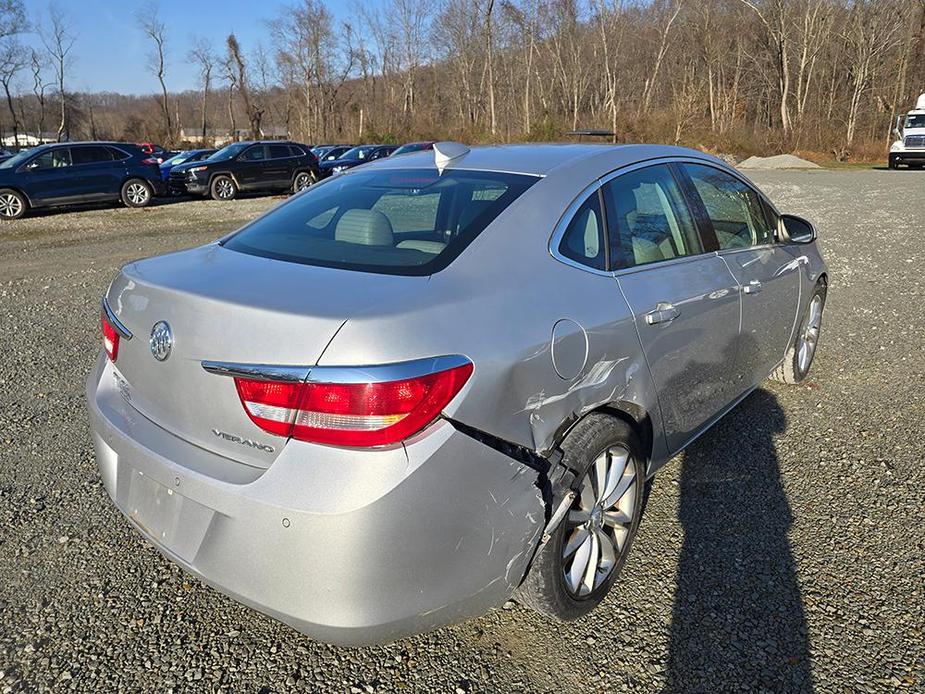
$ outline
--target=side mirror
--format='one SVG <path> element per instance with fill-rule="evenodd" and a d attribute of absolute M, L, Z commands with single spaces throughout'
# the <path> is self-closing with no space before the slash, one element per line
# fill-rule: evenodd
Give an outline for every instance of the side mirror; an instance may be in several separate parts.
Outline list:
<path fill-rule="evenodd" d="M 780 218 L 780 227 L 781 237 L 786 241 L 792 243 L 806 244 L 811 243 L 816 240 L 817 234 L 815 228 L 810 222 L 803 218 L 793 215 L 782 215 Z"/>

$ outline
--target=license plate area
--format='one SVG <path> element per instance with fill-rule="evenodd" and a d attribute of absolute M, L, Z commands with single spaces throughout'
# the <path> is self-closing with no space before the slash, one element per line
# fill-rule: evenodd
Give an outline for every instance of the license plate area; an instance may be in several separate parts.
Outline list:
<path fill-rule="evenodd" d="M 210 526 L 214 511 L 182 495 L 137 470 L 132 471 L 127 510 L 132 520 L 156 543 L 188 563 L 192 563 Z"/>

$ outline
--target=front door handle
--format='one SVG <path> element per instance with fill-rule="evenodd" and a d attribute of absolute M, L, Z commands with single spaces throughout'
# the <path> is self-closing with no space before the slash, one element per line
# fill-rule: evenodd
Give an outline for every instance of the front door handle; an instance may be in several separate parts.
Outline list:
<path fill-rule="evenodd" d="M 671 303 L 665 302 L 660 302 L 656 304 L 655 310 L 649 312 L 645 314 L 645 319 L 647 324 L 652 325 L 663 323 L 669 323 L 680 315 L 681 311 Z"/>
<path fill-rule="evenodd" d="M 748 284 L 743 286 L 742 289 L 743 293 L 748 294 L 756 294 L 760 292 L 762 288 L 762 284 L 758 281 L 754 280 L 748 283 Z"/>

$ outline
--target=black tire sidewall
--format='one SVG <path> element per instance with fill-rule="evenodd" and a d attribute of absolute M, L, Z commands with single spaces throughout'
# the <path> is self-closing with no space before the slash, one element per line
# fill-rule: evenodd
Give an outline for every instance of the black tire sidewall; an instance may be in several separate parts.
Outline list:
<path fill-rule="evenodd" d="M 210 194 L 213 199 L 219 201 L 227 201 L 235 199 L 238 193 L 238 188 L 233 178 L 227 175 L 222 174 L 214 177 L 210 184 Z M 232 187 L 232 195 L 225 198 L 219 196 L 217 192 L 217 185 L 221 180 L 225 180 L 229 181 Z"/>
<path fill-rule="evenodd" d="M 0 216 L 0 220 L 11 221 L 22 218 L 26 213 L 28 209 L 28 202 L 24 195 L 13 189 L 0 189 L 0 195 L 4 195 L 8 194 L 16 196 L 19 200 L 21 204 L 21 208 L 19 214 L 11 217 L 4 216 Z"/>
<path fill-rule="evenodd" d="M 124 205 L 131 208 L 142 208 L 148 206 L 152 201 L 154 195 L 152 186 L 145 180 L 138 178 L 130 179 L 123 183 L 121 191 L 121 198 Z M 137 182 L 145 186 L 148 192 L 148 196 L 146 200 L 143 204 L 136 204 L 130 201 L 127 192 L 130 185 L 136 184 Z"/>
<path fill-rule="evenodd" d="M 640 440 L 633 429 L 623 419 L 595 412 L 579 422 L 563 443 L 563 464 L 578 472 L 576 488 L 601 451 L 615 445 L 623 445 L 630 451 L 637 468 L 637 494 L 633 522 L 624 549 L 606 581 L 591 593 L 581 598 L 573 597 L 566 587 L 562 554 L 569 530 L 565 522 L 560 524 L 536 560 L 524 588 L 535 593 L 533 597 L 524 601 L 552 617 L 568 621 L 580 618 L 596 607 L 606 596 L 622 571 L 640 523 L 646 488 L 646 460 Z"/>

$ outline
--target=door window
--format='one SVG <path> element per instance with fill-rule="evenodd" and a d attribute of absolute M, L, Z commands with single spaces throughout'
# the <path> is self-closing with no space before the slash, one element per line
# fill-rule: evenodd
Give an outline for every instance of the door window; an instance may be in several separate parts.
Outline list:
<path fill-rule="evenodd" d="M 248 149 L 240 155 L 240 160 L 245 161 L 260 161 L 265 159 L 265 149 L 263 145 L 257 145 Z"/>
<path fill-rule="evenodd" d="M 81 147 L 71 147 L 72 160 L 74 165 L 87 164 L 112 161 L 112 156 L 107 148 L 103 146 L 81 146 Z"/>
<path fill-rule="evenodd" d="M 603 188 L 612 242 L 611 251 L 614 269 L 622 269 L 699 253 L 701 247 L 694 223 L 674 176 L 666 165 L 658 165 L 637 170 L 618 177 L 605 184 Z"/>
<path fill-rule="evenodd" d="M 275 159 L 288 158 L 291 156 L 290 149 L 287 145 L 269 145 L 269 159 Z"/>
<path fill-rule="evenodd" d="M 71 165 L 71 156 L 68 148 L 58 148 L 43 153 L 30 162 L 28 169 L 42 170 L 67 167 Z"/>
<path fill-rule="evenodd" d="M 773 228 L 768 222 L 760 197 L 752 188 L 737 178 L 714 167 L 696 164 L 683 164 L 684 169 L 690 177 L 712 223 L 720 250 L 743 248 L 771 243 L 774 239 Z"/>
<path fill-rule="evenodd" d="M 582 205 L 573 217 L 562 237 L 558 250 L 560 254 L 576 262 L 594 269 L 606 270 L 606 246 L 604 242 L 604 229 L 600 205 L 599 195 L 595 192 Z"/>

